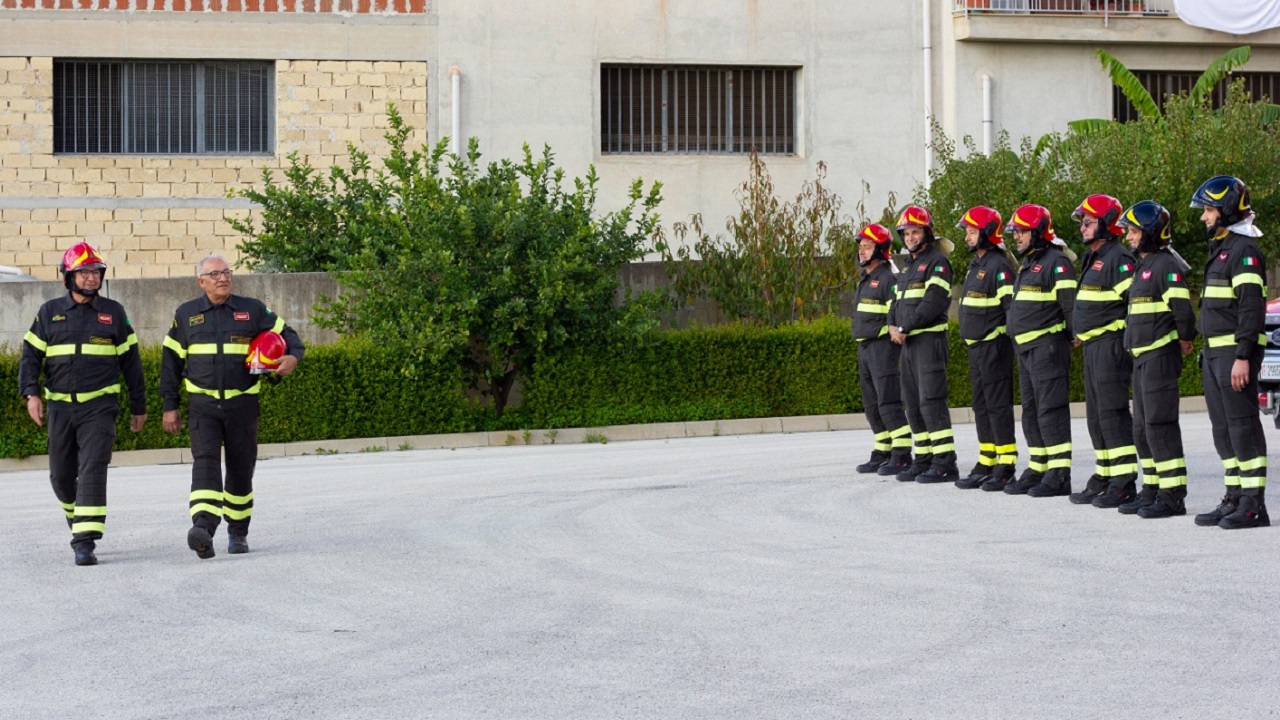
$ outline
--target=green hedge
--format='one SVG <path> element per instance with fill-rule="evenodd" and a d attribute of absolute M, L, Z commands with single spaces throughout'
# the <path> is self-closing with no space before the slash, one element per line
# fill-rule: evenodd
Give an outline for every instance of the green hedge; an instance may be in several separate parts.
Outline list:
<path fill-rule="evenodd" d="M 412 370 L 402 357 L 383 347 L 353 340 L 311 349 L 297 371 L 280 385 L 263 387 L 260 432 L 261 442 L 307 441 L 503 429 L 575 427 L 617 424 L 862 412 L 856 373 L 856 348 L 845 320 L 830 318 L 808 325 L 794 325 L 776 329 L 730 326 L 656 332 L 640 348 L 603 348 L 575 352 L 542 361 L 524 388 L 523 404 L 499 419 L 468 402 L 457 367 L 429 367 Z M 20 457 L 45 452 L 45 433 L 30 421 L 17 395 L 17 354 L 0 353 L 0 387 L 11 387 L 13 401 L 0 404 L 0 457 Z M 142 356 L 148 384 L 149 419 L 146 429 L 137 436 L 127 431 L 128 411 L 121 412 L 117 450 L 188 446 L 187 435 L 171 436 L 160 430 L 159 348 L 146 348 Z M 953 326 L 948 371 L 951 407 L 970 405 L 966 349 Z M 1201 395 L 1199 366 L 1188 361 L 1181 378 L 1182 395 Z M 1084 400 L 1080 349 L 1073 354 L 1071 400 Z"/>

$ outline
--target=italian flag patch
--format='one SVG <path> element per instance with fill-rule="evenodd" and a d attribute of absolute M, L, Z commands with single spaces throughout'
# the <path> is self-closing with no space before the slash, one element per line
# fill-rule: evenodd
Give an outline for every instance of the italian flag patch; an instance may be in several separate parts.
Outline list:
<path fill-rule="evenodd" d="M 1119 266 L 1119 270 L 1123 273 L 1132 271 L 1133 267 L 1130 263 L 1124 263 Z"/>
<path fill-rule="evenodd" d="M 1253 257 L 1244 257 L 1241 263 L 1245 266 L 1256 266 L 1259 264 L 1257 258 Z"/>
<path fill-rule="evenodd" d="M 1054 269 L 1055 274 L 1059 274 L 1065 272 L 1066 268 L 1062 266 L 1059 266 Z"/>
<path fill-rule="evenodd" d="M 1180 274 L 1175 272 L 1176 273 L 1168 273 L 1166 280 L 1172 282 L 1177 282 L 1181 280 Z"/>
<path fill-rule="evenodd" d="M 997 275 L 997 280 L 1000 281 L 1004 281 L 1006 277 L 1006 273 L 1004 272 L 999 272 Z"/>

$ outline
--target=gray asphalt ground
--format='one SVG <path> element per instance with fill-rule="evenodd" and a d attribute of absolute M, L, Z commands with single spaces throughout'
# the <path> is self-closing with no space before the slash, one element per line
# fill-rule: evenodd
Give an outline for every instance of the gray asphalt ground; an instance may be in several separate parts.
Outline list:
<path fill-rule="evenodd" d="M 872 434 L 864 431 L 285 458 L 260 462 L 250 555 L 228 556 L 219 532 L 217 558 L 201 562 L 185 547 L 188 466 L 116 468 L 110 478 L 110 516 L 97 567 L 75 568 L 65 527 L 43 472 L 1 474 L 0 718 L 1259 718 L 1280 716 L 1280 527 L 1232 532 L 1194 526 L 1191 517 L 1148 521 L 1066 502 L 901 483 L 851 472 L 869 450 Z M 1221 467 L 1212 451 L 1207 415 L 1184 415 L 1192 513 L 1213 508 L 1221 494 Z M 1075 422 L 1077 487 L 1093 469 L 1085 424 Z M 974 426 L 958 425 L 962 463 L 973 462 Z M 1280 435 L 1267 424 L 1274 468 Z"/>

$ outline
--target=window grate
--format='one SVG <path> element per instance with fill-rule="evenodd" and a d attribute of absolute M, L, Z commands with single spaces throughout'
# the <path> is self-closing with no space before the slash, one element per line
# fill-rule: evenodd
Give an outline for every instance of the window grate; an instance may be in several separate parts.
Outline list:
<path fill-rule="evenodd" d="M 1218 84 L 1209 94 L 1212 108 L 1220 108 L 1225 101 L 1229 84 L 1238 78 L 1244 78 L 1246 91 L 1254 101 L 1269 97 L 1273 103 L 1280 97 L 1280 73 L 1266 72 L 1241 72 L 1237 71 Z M 1162 108 L 1168 96 L 1190 92 L 1198 80 L 1200 73 L 1188 72 L 1134 71 L 1134 75 Z M 1139 119 L 1140 115 L 1118 87 L 1113 87 L 1113 117 L 1118 121 L 1127 122 Z"/>
<path fill-rule="evenodd" d="M 665 66 L 603 65 L 601 74 L 602 153 L 737 154 L 754 151 L 764 154 L 795 154 L 795 88 L 796 68 L 724 66 Z"/>
<path fill-rule="evenodd" d="M 274 76 L 273 63 L 260 61 L 227 62 L 55 60 L 54 67 L 54 149 L 55 153 L 220 154 L 261 154 L 273 152 Z"/>

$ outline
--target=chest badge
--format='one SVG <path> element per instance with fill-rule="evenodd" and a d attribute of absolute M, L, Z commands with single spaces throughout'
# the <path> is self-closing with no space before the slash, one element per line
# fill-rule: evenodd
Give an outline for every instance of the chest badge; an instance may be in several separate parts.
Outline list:
<path fill-rule="evenodd" d="M 1036 264 L 1038 265 L 1033 266 L 1031 270 L 1032 273 L 1037 273 L 1041 272 L 1042 268 L 1042 265 Z"/>
<path fill-rule="evenodd" d="M 66 320 L 66 316 L 61 314 L 54 314 L 50 319 L 50 321 L 55 323 L 62 322 Z"/>
<path fill-rule="evenodd" d="M 232 315 L 235 321 L 248 321 L 250 318 L 250 314 L 247 312 L 236 312 Z"/>
<path fill-rule="evenodd" d="M 873 288 L 878 288 L 881 281 L 877 280 L 873 280 L 871 281 L 870 282 L 870 287 Z"/>
<path fill-rule="evenodd" d="M 1104 265 L 1103 261 L 1098 260 L 1091 266 L 1091 270 L 1098 271 L 1103 269 Z"/>
<path fill-rule="evenodd" d="M 917 271 L 925 271 L 927 267 L 927 264 L 922 263 L 917 267 Z"/>
<path fill-rule="evenodd" d="M 986 275 L 985 270 L 979 270 L 977 273 L 977 279 L 981 280 L 985 278 Z"/>
<path fill-rule="evenodd" d="M 111 325 L 113 322 L 113 317 L 111 314 L 103 313 L 98 313 L 98 319 L 99 323 L 104 324 Z"/>
<path fill-rule="evenodd" d="M 189 327 L 193 326 L 202 325 L 205 320 L 203 312 L 202 314 L 196 315 L 189 317 Z"/>
<path fill-rule="evenodd" d="M 1152 270 L 1144 270 L 1141 275 L 1141 279 L 1145 280 L 1149 280 L 1152 275 Z"/>
<path fill-rule="evenodd" d="M 1225 250 L 1218 255 L 1217 259 L 1219 262 L 1223 262 L 1227 260 L 1228 254 Z"/>

